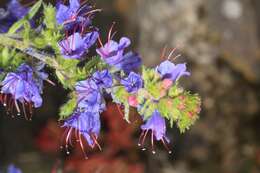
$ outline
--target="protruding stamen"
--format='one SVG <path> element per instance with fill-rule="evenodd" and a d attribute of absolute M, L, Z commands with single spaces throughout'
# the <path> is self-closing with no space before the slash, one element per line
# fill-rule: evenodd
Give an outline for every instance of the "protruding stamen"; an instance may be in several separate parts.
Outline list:
<path fill-rule="evenodd" d="M 98 41 L 101 47 L 104 47 L 102 42 L 100 36 L 98 36 Z"/>
<path fill-rule="evenodd" d="M 98 142 L 97 141 L 97 136 L 94 134 L 89 135 L 93 138 L 92 139 L 94 142 L 98 147 L 101 152 L 102 150 L 102 149 Z"/>
<path fill-rule="evenodd" d="M 16 100 L 14 101 L 15 103 L 16 109 L 18 113 L 20 113 L 20 109 Z"/>
<path fill-rule="evenodd" d="M 165 141 L 168 141 L 166 140 L 165 140 L 164 136 L 161 140 L 164 146 L 170 155 L 172 152 L 169 148 Z"/>
<path fill-rule="evenodd" d="M 141 141 L 143 136 L 145 132 L 143 130 L 139 138 L 138 142 L 138 146 L 141 146 Z"/>
<path fill-rule="evenodd" d="M 169 55 L 168 55 L 167 59 L 169 60 L 177 48 L 173 48 Z"/>
<path fill-rule="evenodd" d="M 161 54 L 160 59 L 163 60 L 164 59 L 167 48 L 167 45 L 165 46 L 164 47 Z"/>
<path fill-rule="evenodd" d="M 82 152 L 83 152 L 85 159 L 89 159 L 88 158 L 84 149 L 84 147 L 81 136 L 81 133 L 79 133 L 79 140 Z"/>
<path fill-rule="evenodd" d="M 151 135 L 151 143 L 152 149 L 152 153 L 155 154 L 154 143 L 154 132 L 152 130 Z"/>
<path fill-rule="evenodd" d="M 174 60 L 175 60 L 180 57 L 181 57 L 181 54 L 176 55 L 173 59 Z"/>
<path fill-rule="evenodd" d="M 143 146 L 147 135 L 149 131 L 148 129 L 144 131 L 146 132 L 145 133 L 143 137 L 141 145 Z"/>
<path fill-rule="evenodd" d="M 108 40 L 108 43 L 111 39 L 111 36 L 113 28 L 115 24 L 115 23 L 114 21 L 109 31 L 108 38 L 107 42 Z"/>
<path fill-rule="evenodd" d="M 92 14 L 96 12 L 102 12 L 102 9 L 94 9 L 96 10 L 92 10 L 84 14 L 83 16 L 88 16 L 86 15 Z"/>

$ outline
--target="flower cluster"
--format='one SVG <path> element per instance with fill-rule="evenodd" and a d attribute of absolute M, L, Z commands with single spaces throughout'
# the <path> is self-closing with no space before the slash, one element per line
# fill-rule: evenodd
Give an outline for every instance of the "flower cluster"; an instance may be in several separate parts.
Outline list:
<path fill-rule="evenodd" d="M 71 136 L 71 132 L 74 130 L 76 133 L 75 137 L 79 143 L 84 153 L 85 153 L 84 148 L 84 143 L 82 142 L 81 135 L 85 138 L 89 146 L 93 148 L 96 146 L 98 146 L 100 150 L 101 148 L 97 141 L 100 131 L 100 113 L 105 110 L 105 101 L 102 95 L 102 89 L 112 88 L 113 80 L 111 75 L 107 69 L 95 72 L 92 77 L 85 80 L 77 82 L 75 87 L 77 98 L 77 106 L 72 116 L 65 121 L 63 127 L 66 127 L 68 130 L 66 137 L 66 148 L 68 153 L 68 141 Z"/>
<path fill-rule="evenodd" d="M 0 66 L 0 74 L 1 88 L 0 101 L 12 115 L 15 111 L 19 116 L 22 112 L 27 119 L 31 119 L 32 107 L 38 108 L 42 106 L 43 80 L 49 81 L 48 76 L 43 70 L 45 64 L 54 70 L 57 80 L 67 89 L 71 91 L 69 100 L 61 108 L 60 115 L 65 129 L 65 149 L 69 154 L 69 147 L 75 138 L 86 157 L 85 146 L 102 148 L 97 141 L 101 130 L 101 113 L 106 110 L 106 97 L 111 97 L 114 102 L 124 108 L 123 115 L 125 120 L 130 123 L 129 114 L 130 107 L 136 108 L 144 123 L 140 128 L 142 132 L 138 144 L 144 151 L 146 147 L 146 138 L 150 134 L 152 153 L 155 153 L 154 141 L 160 141 L 171 154 L 169 144 L 171 138 L 166 135 L 168 121 L 171 127 L 175 124 L 181 132 L 185 132 L 196 120 L 200 111 L 200 97 L 196 94 L 192 94 L 179 86 L 181 77 L 190 75 L 185 63 L 175 64 L 169 59 L 174 52 L 172 51 L 166 60 L 154 68 L 147 68 L 141 65 L 141 58 L 139 54 L 129 50 L 131 43 L 130 39 L 126 37 L 121 37 L 118 42 L 114 39 L 113 24 L 108 33 L 107 40 L 103 45 L 100 36 L 100 29 L 92 25 L 92 21 L 95 13 L 101 11 L 86 3 L 80 4 L 80 0 L 70 0 L 68 5 L 58 2 L 56 6 L 48 5 L 40 1 L 29 10 L 21 6 L 16 0 L 12 0 L 8 6 L 7 11 L 0 16 L 0 23 L 6 20 L 13 22 L 26 15 L 22 20 L 11 27 L 12 33 L 16 33 L 15 37 L 10 37 L 10 35 L 0 34 L 0 44 L 8 47 L 4 49 L 0 46 Z M 30 25 L 37 13 L 42 8 L 44 16 L 40 19 L 44 22 L 33 28 Z M 0 25 L 0 33 L 8 30 Z M 11 68 L 9 63 L 14 59 L 16 63 Z M 96 52 L 94 57 L 88 56 Z M 12 20 L 6 16 L 13 16 Z M 11 25 L 3 25 L 9 28 Z M 95 46 L 98 41 L 99 46 Z M 142 73 L 138 72 L 142 69 Z"/>
<path fill-rule="evenodd" d="M 21 113 L 20 107 L 22 107 L 24 115 L 25 115 L 26 119 L 31 119 L 32 109 L 33 107 L 37 108 L 41 106 L 42 104 L 42 98 L 40 94 L 41 94 L 43 86 L 43 80 L 47 79 L 48 75 L 42 71 L 43 65 L 37 66 L 35 66 L 34 70 L 33 68 L 26 64 L 21 64 L 17 69 L 17 71 L 8 73 L 4 79 L 1 83 L 1 87 L 0 102 L 6 107 L 9 112 L 13 113 L 14 107 L 17 112 L 18 115 L 22 114 Z M 28 118 L 28 114 L 29 112 L 29 116 Z"/>

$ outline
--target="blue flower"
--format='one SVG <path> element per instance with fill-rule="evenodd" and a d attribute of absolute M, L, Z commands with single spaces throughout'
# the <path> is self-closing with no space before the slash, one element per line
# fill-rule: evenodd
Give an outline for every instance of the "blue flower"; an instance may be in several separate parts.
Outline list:
<path fill-rule="evenodd" d="M 118 43 L 115 41 L 110 39 L 105 45 L 100 48 L 96 49 L 96 51 L 102 58 L 105 62 L 111 66 L 113 66 L 120 70 L 124 70 L 127 74 L 128 73 L 133 70 L 138 68 L 141 64 L 141 59 L 139 55 L 130 51 L 129 53 L 124 54 L 124 51 L 131 43 L 130 39 L 126 37 L 122 37 Z"/>
<path fill-rule="evenodd" d="M 92 76 L 92 78 L 95 82 L 98 87 L 101 88 L 108 88 L 112 87 L 113 81 L 112 77 L 108 70 L 106 69 L 100 72 L 100 71 L 95 72 Z"/>
<path fill-rule="evenodd" d="M 156 71 L 161 75 L 163 79 L 172 79 L 170 80 L 175 81 L 179 79 L 180 77 L 185 76 L 189 76 L 190 74 L 190 73 L 186 71 L 186 63 L 180 64 L 175 65 L 175 64 L 167 60 L 163 62 L 158 66 L 157 65 Z"/>
<path fill-rule="evenodd" d="M 21 106 L 24 116 L 25 114 L 26 119 L 31 119 L 31 115 L 29 118 L 26 114 L 32 115 L 32 107 L 36 107 L 37 108 L 41 106 L 42 104 L 42 98 L 40 94 L 41 94 L 43 86 L 43 79 L 44 81 L 47 77 L 47 73 L 46 75 L 39 67 L 32 68 L 28 65 L 24 63 L 25 64 L 21 64 L 17 69 L 16 72 L 11 72 L 6 75 L 4 79 L 1 83 L 1 87 L 0 102 L 7 108 L 7 112 L 9 113 L 13 113 L 13 111 L 14 107 L 16 111 L 19 116 L 21 112 L 20 107 Z"/>
<path fill-rule="evenodd" d="M 98 37 L 98 32 L 94 31 L 92 32 L 91 32 L 82 37 L 79 33 L 75 33 L 67 38 L 59 42 L 59 46 L 61 53 L 62 54 L 64 58 L 76 59 L 80 59 L 84 54 L 88 52 L 88 50 L 96 41 Z"/>
<path fill-rule="evenodd" d="M 125 37 L 124 37 L 120 39 L 119 43 L 113 40 L 109 40 L 104 46 L 98 49 L 96 49 L 97 52 L 104 60 L 106 62 L 110 65 L 114 65 L 118 63 L 122 59 L 124 51 L 124 49 L 128 47 L 129 46 L 131 42 L 129 38 Z"/>
<path fill-rule="evenodd" d="M 63 5 L 65 4 L 59 3 L 57 5 L 57 11 L 56 16 L 57 22 L 58 24 L 62 24 L 65 28 L 65 29 L 69 30 L 78 26 L 81 26 L 81 28 L 87 27 L 87 26 L 91 25 L 91 19 L 92 15 L 95 10 L 92 10 L 92 7 L 87 5 L 83 5 L 81 8 L 79 0 L 70 0 L 70 2 L 69 6 Z"/>
<path fill-rule="evenodd" d="M 122 69 L 124 72 L 129 73 L 134 70 L 138 69 L 141 65 L 142 64 L 141 57 L 140 58 L 139 54 L 135 53 L 130 51 L 131 52 L 126 53 L 122 58 L 120 62 L 120 63 L 115 64 L 115 67 L 119 68 L 117 69 Z"/>
<path fill-rule="evenodd" d="M 12 164 L 10 164 L 7 169 L 7 173 L 22 173 L 22 171 L 18 168 L 16 167 Z"/>
<path fill-rule="evenodd" d="M 135 73 L 136 72 L 131 72 L 126 78 L 121 80 L 121 83 L 126 89 L 129 93 L 134 93 L 138 91 L 138 89 L 139 89 L 143 86 L 143 82 L 141 77 L 140 75 Z"/>
<path fill-rule="evenodd" d="M 100 121 L 100 117 L 99 113 L 75 111 L 73 115 L 64 122 L 63 127 L 67 127 L 66 144 L 67 153 L 69 153 L 68 150 L 68 144 L 74 134 L 78 142 L 80 142 L 80 145 L 86 157 L 86 155 L 84 149 L 84 145 L 81 137 L 82 135 L 87 142 L 90 147 L 95 148 L 93 147 L 98 146 L 100 150 L 101 148 L 97 141 L 100 131 L 101 124 Z M 72 132 L 74 129 L 75 133 Z"/>
<path fill-rule="evenodd" d="M 23 17 L 28 13 L 28 9 L 24 7 L 16 0 L 10 0 L 12 1 L 8 3 L 6 11 L 5 9 L 0 8 L 0 33 L 2 33 L 7 32 L 12 25 L 14 23 Z"/>
<path fill-rule="evenodd" d="M 104 100 L 101 94 L 98 86 L 95 82 L 95 81 L 91 79 L 86 79 L 88 80 L 81 81 L 76 83 L 76 90 L 78 102 L 78 108 L 79 108 L 87 112 L 101 112 L 105 109 L 105 105 Z"/>
<path fill-rule="evenodd" d="M 35 82 L 33 78 L 33 71 L 31 67 L 25 64 L 23 64 L 18 67 L 17 72 L 13 73 L 15 72 L 8 73 L 4 80 L 1 83 L 2 86 L 1 91 L 2 94 L 11 94 L 13 99 L 14 99 L 16 104 L 17 104 L 16 100 L 23 104 L 26 103 L 33 103 L 36 108 L 41 106 L 42 104 L 42 99 L 40 95 L 40 91 Z"/>
<path fill-rule="evenodd" d="M 146 121 L 144 125 L 141 126 L 142 132 L 141 137 L 140 135 L 140 140 L 138 144 L 139 146 L 143 146 L 148 132 L 151 131 L 151 136 L 152 152 L 155 153 L 154 148 L 154 138 L 155 136 L 155 140 L 160 141 L 164 144 L 165 148 L 171 153 L 167 145 L 168 142 L 169 144 L 169 140 L 166 136 L 166 126 L 165 119 L 162 117 L 161 116 L 158 110 L 155 110 L 151 117 Z"/>

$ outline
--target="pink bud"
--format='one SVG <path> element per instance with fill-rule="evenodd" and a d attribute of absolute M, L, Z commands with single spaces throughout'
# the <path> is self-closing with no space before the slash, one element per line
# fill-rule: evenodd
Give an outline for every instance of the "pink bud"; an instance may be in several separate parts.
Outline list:
<path fill-rule="evenodd" d="M 162 81 L 162 85 L 164 89 L 169 89 L 171 86 L 173 82 L 171 82 L 173 81 L 169 79 L 165 79 Z"/>
<path fill-rule="evenodd" d="M 138 103 L 136 96 L 129 96 L 128 98 L 128 102 L 130 106 L 137 107 Z"/>

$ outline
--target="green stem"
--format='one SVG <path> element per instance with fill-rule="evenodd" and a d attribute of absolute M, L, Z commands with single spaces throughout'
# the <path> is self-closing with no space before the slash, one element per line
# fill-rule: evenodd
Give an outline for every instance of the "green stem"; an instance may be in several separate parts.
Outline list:
<path fill-rule="evenodd" d="M 12 48 L 14 48 L 32 57 L 44 62 L 51 67 L 55 69 L 58 69 L 58 64 L 54 58 L 49 55 L 46 55 L 42 53 L 36 49 L 35 49 L 29 45 L 22 41 L 17 39 L 16 38 L 11 36 L 7 34 L 0 34 L 0 45 L 5 46 Z"/>

